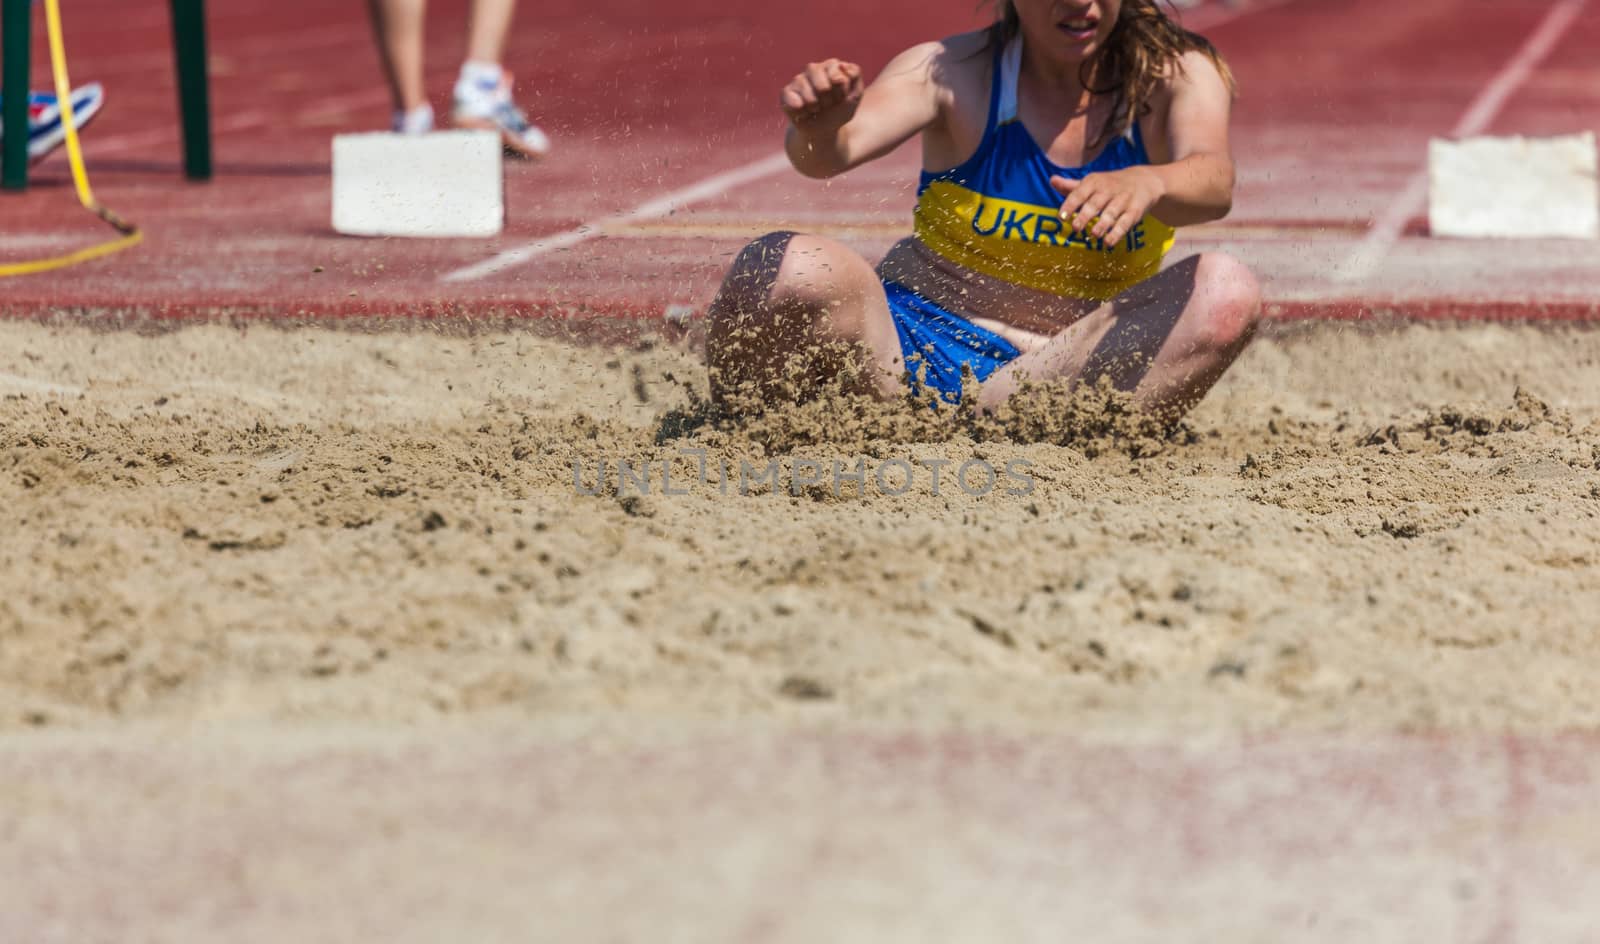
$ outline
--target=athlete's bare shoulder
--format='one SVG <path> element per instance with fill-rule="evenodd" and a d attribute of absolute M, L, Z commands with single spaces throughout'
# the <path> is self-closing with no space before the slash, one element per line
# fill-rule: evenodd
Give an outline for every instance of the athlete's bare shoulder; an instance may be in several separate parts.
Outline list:
<path fill-rule="evenodd" d="M 898 73 L 919 79 L 941 89 L 959 89 L 973 78 L 987 78 L 988 60 L 982 54 L 989 45 L 991 30 L 984 29 L 917 44 L 896 55 L 885 68 L 885 73 Z"/>
<path fill-rule="evenodd" d="M 1212 56 L 1198 49 L 1191 49 L 1184 52 L 1169 63 L 1162 73 L 1161 91 L 1168 95 L 1180 90 L 1197 87 L 1203 89 L 1226 88 L 1228 83 Z"/>
<path fill-rule="evenodd" d="M 895 57 L 885 69 L 886 74 L 896 72 L 923 85 L 938 104 L 942 119 L 951 113 L 972 110 L 984 113 L 988 97 L 989 57 L 985 53 L 991 41 L 991 30 L 981 29 L 915 45 Z"/>
<path fill-rule="evenodd" d="M 1198 49 L 1191 49 L 1169 61 L 1163 69 L 1160 81 L 1149 103 L 1159 129 L 1165 130 L 1167 117 L 1178 102 L 1206 102 L 1221 108 L 1220 115 L 1226 120 L 1227 109 L 1233 93 L 1232 81 L 1209 53 Z"/>
<path fill-rule="evenodd" d="M 994 34 L 994 29 L 984 28 L 954 35 L 937 42 L 946 54 L 956 60 L 964 61 L 972 59 L 990 48 Z M 981 60 L 982 64 L 987 65 L 987 60 Z"/>

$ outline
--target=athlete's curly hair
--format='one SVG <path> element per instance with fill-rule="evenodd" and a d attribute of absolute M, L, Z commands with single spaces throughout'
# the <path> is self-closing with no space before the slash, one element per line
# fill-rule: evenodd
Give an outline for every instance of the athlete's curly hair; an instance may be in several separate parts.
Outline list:
<path fill-rule="evenodd" d="M 1238 92 L 1232 72 L 1219 52 L 1205 37 L 1184 28 L 1163 10 L 1159 0 L 1123 0 L 1119 16 L 1102 52 L 1084 63 L 1079 74 L 1085 88 L 1095 95 L 1117 95 L 1117 102 L 1110 118 L 1090 143 L 1096 147 L 1113 136 L 1128 133 L 1134 122 L 1150 111 L 1150 99 L 1172 68 L 1181 69 L 1180 57 L 1190 51 L 1200 51 L 1214 63 L 1231 93 Z M 990 0 L 998 17 L 992 29 L 993 40 L 1003 46 L 1016 36 L 1021 25 L 1012 0 Z"/>

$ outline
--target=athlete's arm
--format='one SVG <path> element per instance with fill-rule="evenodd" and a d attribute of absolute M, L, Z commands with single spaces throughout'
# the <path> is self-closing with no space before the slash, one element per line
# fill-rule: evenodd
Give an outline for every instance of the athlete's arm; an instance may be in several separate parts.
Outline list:
<path fill-rule="evenodd" d="M 1181 70 L 1176 70 L 1167 94 L 1167 163 L 1131 167 L 1113 172 L 1088 175 L 1080 181 L 1053 177 L 1052 185 L 1065 199 L 1060 213 L 1074 231 L 1087 232 L 1110 243 L 1118 242 L 1147 212 L 1173 227 L 1221 219 L 1231 210 L 1235 173 L 1227 136 L 1232 94 L 1211 60 L 1199 52 L 1185 54 Z"/>
<path fill-rule="evenodd" d="M 786 136 L 786 150 L 792 164 L 804 175 L 817 178 L 831 177 L 888 153 L 940 119 L 939 84 L 934 80 L 932 64 L 944 49 L 941 43 L 926 43 L 903 52 L 892 60 L 869 86 L 864 83 L 859 65 L 833 59 L 811 64 L 782 90 L 779 101 L 791 123 Z"/>
<path fill-rule="evenodd" d="M 1229 145 L 1229 124 L 1232 94 L 1211 59 L 1199 52 L 1186 53 L 1171 85 L 1167 125 L 1170 162 L 1153 168 L 1163 179 L 1163 194 L 1152 209 L 1153 215 L 1172 226 L 1188 225 L 1222 219 L 1231 210 L 1236 172 Z"/>

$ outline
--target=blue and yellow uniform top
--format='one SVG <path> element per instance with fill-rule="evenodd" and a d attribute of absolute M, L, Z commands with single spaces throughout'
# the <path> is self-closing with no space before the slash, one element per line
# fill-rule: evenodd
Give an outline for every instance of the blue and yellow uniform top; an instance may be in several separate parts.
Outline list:
<path fill-rule="evenodd" d="M 1052 175 L 1080 179 L 1090 174 L 1150 163 L 1136 120 L 1129 133 L 1111 140 L 1094 160 L 1080 167 L 1063 167 L 1050 161 L 1017 117 L 1017 84 L 1023 47 L 1019 36 L 995 55 L 995 75 L 984 138 L 971 158 L 955 168 L 937 173 L 922 172 L 915 218 L 915 236 L 930 249 L 954 264 L 1012 283 L 1067 297 L 1107 300 L 1156 273 L 1175 240 L 1175 230 L 1149 214 L 1115 245 L 1072 231 L 1058 213 L 1062 199 L 1048 183 Z"/>

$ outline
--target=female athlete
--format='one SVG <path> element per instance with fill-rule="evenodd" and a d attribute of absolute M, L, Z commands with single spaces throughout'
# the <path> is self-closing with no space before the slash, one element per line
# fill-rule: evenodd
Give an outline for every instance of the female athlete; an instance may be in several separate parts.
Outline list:
<path fill-rule="evenodd" d="M 1030 381 L 1109 382 L 1132 395 L 1136 408 L 1175 419 L 1199 400 L 1247 344 L 1260 314 L 1258 283 L 1241 262 L 1217 252 L 1193 255 L 1163 267 L 1178 227 L 1220 219 L 1230 211 L 1235 177 L 1228 128 L 1234 80 L 1211 43 L 1181 27 L 1152 0 L 997 0 L 993 27 L 913 47 L 897 56 L 869 86 L 857 65 L 835 59 L 810 64 L 781 91 L 780 103 L 790 122 L 785 147 L 794 166 L 807 177 L 828 178 L 886 154 L 919 134 L 923 163 L 913 235 L 894 246 L 875 269 L 855 251 L 831 239 L 786 232 L 764 235 L 740 253 L 709 311 L 707 349 L 713 395 L 720 401 L 768 405 L 795 396 L 794 357 L 808 359 L 799 394 L 835 376 L 882 398 L 904 395 L 908 369 L 947 401 L 960 399 L 963 365 L 972 371 L 979 410 L 992 410 Z"/>

